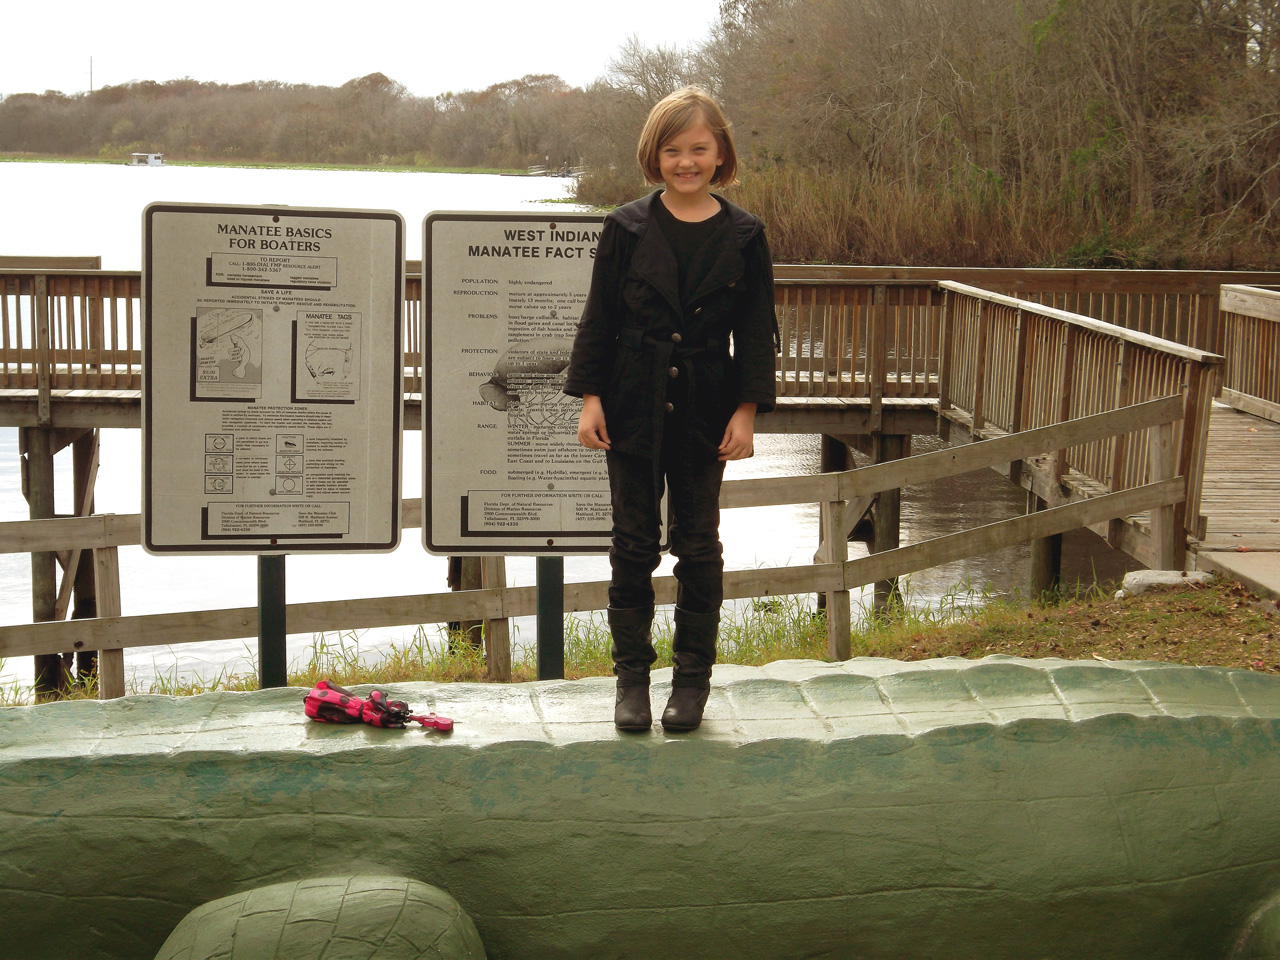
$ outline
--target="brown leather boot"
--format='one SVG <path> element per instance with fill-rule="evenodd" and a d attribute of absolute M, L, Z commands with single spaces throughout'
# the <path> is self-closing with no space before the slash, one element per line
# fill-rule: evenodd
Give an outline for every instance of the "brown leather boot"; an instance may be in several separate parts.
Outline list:
<path fill-rule="evenodd" d="M 615 727 L 624 731 L 645 731 L 652 729 L 652 715 L 649 694 L 649 682 L 619 677 L 616 684 L 616 697 L 614 719 Z"/>
<path fill-rule="evenodd" d="M 700 725 L 709 693 L 712 668 L 716 658 L 716 644 L 720 617 L 719 610 L 708 613 L 694 613 L 677 606 L 673 615 L 675 630 L 673 637 L 673 690 L 661 718 L 664 730 L 671 732 L 686 732 L 696 729 Z"/>
<path fill-rule="evenodd" d="M 701 723 L 710 688 L 709 680 L 701 681 L 702 685 L 694 685 L 698 681 L 691 681 L 681 684 L 681 678 L 677 677 L 673 679 L 673 689 L 660 720 L 665 732 L 687 732 L 698 728 Z"/>
<path fill-rule="evenodd" d="M 614 661 L 614 672 L 617 677 L 614 723 L 618 729 L 628 731 L 641 731 L 652 729 L 652 715 L 649 697 L 649 675 L 651 666 L 656 657 L 651 640 L 651 627 L 655 608 L 649 607 L 621 608 L 610 607 L 606 610 L 612 638 L 612 657 Z"/>

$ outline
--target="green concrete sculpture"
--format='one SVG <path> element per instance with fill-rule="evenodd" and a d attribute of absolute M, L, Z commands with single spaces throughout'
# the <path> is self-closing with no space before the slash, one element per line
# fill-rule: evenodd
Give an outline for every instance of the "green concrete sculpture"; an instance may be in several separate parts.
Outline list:
<path fill-rule="evenodd" d="M 275 884 L 212 901 L 187 914 L 162 946 L 155 960 L 399 960 L 485 960 L 485 952 L 471 919 L 447 893 L 424 883 L 403 877 L 339 876 Z"/>
<path fill-rule="evenodd" d="M 620 735 L 613 727 L 611 678 L 514 684 L 404 684 L 388 689 L 394 697 L 460 721 L 453 733 L 324 725 L 304 720 L 301 689 L 51 704 L 0 711 L 0 955 L 150 960 L 182 918 L 201 904 L 268 885 L 338 875 L 408 876 L 445 890 L 472 917 L 489 957 L 498 960 L 893 958 L 940 956 L 989 960 L 1211 960 L 1266 956 L 1260 912 L 1280 891 L 1280 677 L 1218 667 L 991 658 L 982 660 L 786 662 L 759 668 L 719 667 L 703 728 L 689 735 Z M 652 696 L 661 703 L 671 676 L 659 671 Z"/>
<path fill-rule="evenodd" d="M 1280 893 L 1257 911 L 1246 925 L 1227 960 L 1280 960 Z"/>

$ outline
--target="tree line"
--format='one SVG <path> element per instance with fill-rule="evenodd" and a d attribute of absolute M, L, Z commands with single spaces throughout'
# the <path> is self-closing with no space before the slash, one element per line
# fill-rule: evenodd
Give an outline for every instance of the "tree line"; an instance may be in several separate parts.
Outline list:
<path fill-rule="evenodd" d="M 1276 264 L 1280 236 L 1280 8 L 1274 0 L 872 0 L 723 0 L 720 15 L 704 41 L 687 48 L 647 47 L 633 39 L 619 48 L 604 76 L 584 87 L 570 87 L 555 75 L 531 75 L 477 90 L 420 98 L 379 72 L 333 87 L 263 82 L 230 86 L 184 80 L 127 83 L 84 94 L 20 94 L 0 100 L 0 152 L 112 157 L 153 150 L 173 159 L 466 167 L 587 166 L 578 194 L 585 202 L 618 203 L 644 192 L 631 154 L 648 107 L 675 87 L 696 82 L 720 98 L 733 122 L 743 165 L 735 197 L 767 218 L 778 260 L 1016 265 L 1265 267 Z"/>

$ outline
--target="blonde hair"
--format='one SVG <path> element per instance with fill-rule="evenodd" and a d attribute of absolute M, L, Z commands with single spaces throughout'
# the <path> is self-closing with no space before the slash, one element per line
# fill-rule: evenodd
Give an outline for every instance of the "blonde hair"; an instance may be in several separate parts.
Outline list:
<path fill-rule="evenodd" d="M 663 145 L 701 121 L 709 128 L 715 137 L 721 158 L 721 162 L 711 180 L 712 185 L 730 186 L 736 182 L 737 158 L 729 123 L 719 105 L 706 91 L 696 87 L 686 87 L 669 94 L 653 107 L 649 114 L 639 139 L 637 150 L 637 160 L 648 184 L 663 183 L 659 165 L 659 153 Z"/>

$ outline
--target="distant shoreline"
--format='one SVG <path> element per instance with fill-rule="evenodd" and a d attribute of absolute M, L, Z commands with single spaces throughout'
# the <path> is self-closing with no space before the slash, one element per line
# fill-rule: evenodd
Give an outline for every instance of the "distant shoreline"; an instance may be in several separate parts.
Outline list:
<path fill-rule="evenodd" d="M 259 161 L 227 162 L 175 160 L 166 159 L 163 166 L 181 166 L 226 168 L 382 172 L 478 174 L 517 176 L 530 176 L 526 170 L 513 168 L 495 168 L 431 166 L 355 164 L 307 163 Z M 15 162 L 64 163 L 129 166 L 125 159 L 31 154 L 0 153 L 0 163 Z"/>

